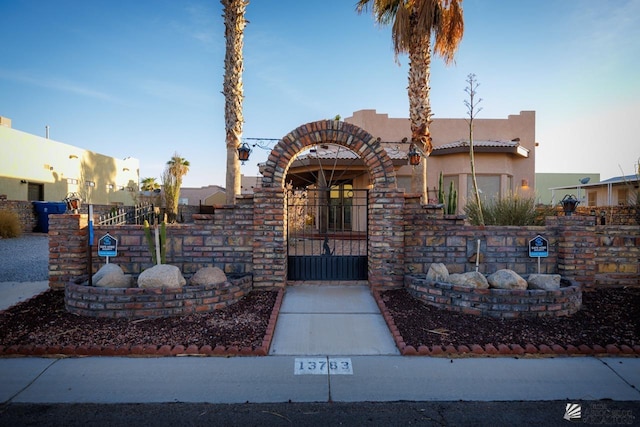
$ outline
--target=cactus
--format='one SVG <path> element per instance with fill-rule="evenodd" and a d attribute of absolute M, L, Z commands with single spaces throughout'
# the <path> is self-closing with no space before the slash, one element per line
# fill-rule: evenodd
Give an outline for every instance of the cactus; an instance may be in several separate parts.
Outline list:
<path fill-rule="evenodd" d="M 456 214 L 457 210 L 457 193 L 454 187 L 454 184 L 452 180 L 450 183 L 448 196 L 447 209 L 447 213 L 450 214 Z"/>
<path fill-rule="evenodd" d="M 443 211 L 445 215 L 456 214 L 457 210 L 457 192 L 454 186 L 453 180 L 450 182 L 448 194 L 444 192 L 444 179 L 443 174 L 444 173 L 440 172 L 438 184 L 438 203 L 443 205 Z"/>
<path fill-rule="evenodd" d="M 144 222 L 144 232 L 145 236 L 148 246 L 150 252 L 152 256 L 152 260 L 154 265 L 158 263 L 156 254 L 155 239 L 154 233 L 151 232 L 151 228 L 147 219 Z M 166 223 L 162 222 L 160 225 L 160 263 L 165 265 L 166 261 Z"/>

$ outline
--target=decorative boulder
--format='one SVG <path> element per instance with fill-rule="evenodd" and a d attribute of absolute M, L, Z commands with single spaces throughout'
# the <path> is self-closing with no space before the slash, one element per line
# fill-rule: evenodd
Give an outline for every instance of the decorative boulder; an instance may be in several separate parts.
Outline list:
<path fill-rule="evenodd" d="M 489 288 L 489 284 L 485 276 L 478 272 L 473 271 L 460 274 L 450 274 L 447 282 L 457 285 L 465 286 L 480 289 L 485 289 Z"/>
<path fill-rule="evenodd" d="M 530 274 L 527 280 L 529 289 L 546 290 L 557 290 L 560 288 L 561 276 L 558 274 Z"/>
<path fill-rule="evenodd" d="M 132 283 L 131 277 L 129 275 L 125 275 L 121 267 L 116 264 L 106 264 L 92 276 L 92 283 L 94 287 L 115 288 L 126 288 L 131 287 Z"/>
<path fill-rule="evenodd" d="M 190 280 L 190 285 L 205 285 L 218 284 L 226 282 L 227 280 L 226 274 L 218 267 L 206 267 L 200 269 L 194 274 Z"/>
<path fill-rule="evenodd" d="M 182 275 L 179 268 L 175 266 L 166 264 L 159 264 L 161 265 L 156 265 L 142 272 L 138 278 L 138 287 L 143 288 L 182 288 L 186 283 L 186 281 Z"/>
<path fill-rule="evenodd" d="M 488 282 L 492 288 L 503 289 L 512 289 L 527 290 L 527 281 L 519 275 L 513 271 L 509 269 L 503 269 L 495 272 L 487 277 Z"/>
<path fill-rule="evenodd" d="M 428 280 L 438 281 L 443 282 L 447 282 L 449 277 L 449 273 L 447 267 L 442 263 L 432 263 L 427 273 L 426 278 Z"/>

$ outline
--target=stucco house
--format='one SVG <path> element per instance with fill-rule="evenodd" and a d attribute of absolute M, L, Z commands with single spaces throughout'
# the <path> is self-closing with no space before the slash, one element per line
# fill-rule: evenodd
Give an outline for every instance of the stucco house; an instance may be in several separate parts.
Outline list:
<path fill-rule="evenodd" d="M 524 111 L 504 119 L 474 119 L 474 146 L 477 181 L 485 198 L 501 197 L 510 193 L 517 193 L 529 196 L 535 193 L 535 111 Z M 321 144 L 300 154 L 287 170 L 287 181 L 295 188 L 318 188 L 329 187 L 334 191 L 327 196 L 344 198 L 345 189 L 368 189 L 369 178 L 363 161 L 346 148 L 328 144 Z M 458 193 L 458 206 L 461 211 L 472 189 L 469 155 L 469 127 L 466 119 L 434 119 L 431 128 L 434 149 L 428 160 L 428 190 L 430 202 L 436 202 L 439 174 L 443 173 L 445 188 L 452 182 Z M 408 118 L 391 118 L 374 110 L 358 110 L 344 120 L 360 127 L 379 140 L 390 158 L 396 171 L 398 186 L 411 193 L 411 178 L 414 166 L 408 165 L 408 155 L 410 148 L 410 123 Z"/>
<path fill-rule="evenodd" d="M 133 205 L 137 199 L 139 184 L 139 160 L 131 157 L 121 159 L 108 156 L 81 148 L 17 130 L 12 128 L 11 120 L 5 117 L 0 117 L 0 195 L 8 200 L 29 201 L 61 201 L 70 193 L 77 193 L 85 203 L 105 205 Z"/>
<path fill-rule="evenodd" d="M 640 184 L 640 175 L 627 175 L 614 177 L 598 182 L 582 184 L 583 185 L 561 186 L 550 189 L 554 195 L 553 200 L 557 203 L 565 194 L 571 193 L 577 197 L 580 202 L 580 206 L 586 207 L 613 206 L 627 206 L 636 204 L 639 192 Z"/>

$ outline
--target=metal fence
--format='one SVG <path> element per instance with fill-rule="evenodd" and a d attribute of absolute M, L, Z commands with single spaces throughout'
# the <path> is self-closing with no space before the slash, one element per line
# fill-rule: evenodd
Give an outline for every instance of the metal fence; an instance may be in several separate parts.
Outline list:
<path fill-rule="evenodd" d="M 151 225 L 160 222 L 159 214 L 157 214 L 154 205 L 149 203 L 144 203 L 129 207 L 113 208 L 109 213 L 99 216 L 97 224 L 100 225 L 142 225 L 146 219 Z"/>

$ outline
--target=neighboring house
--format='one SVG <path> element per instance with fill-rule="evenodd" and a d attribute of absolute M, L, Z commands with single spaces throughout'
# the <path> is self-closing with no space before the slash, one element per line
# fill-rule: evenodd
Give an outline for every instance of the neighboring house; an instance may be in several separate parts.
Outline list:
<path fill-rule="evenodd" d="M 211 185 L 199 188 L 185 187 L 180 188 L 180 205 L 198 206 L 200 205 L 207 206 L 211 206 L 224 204 L 226 200 L 224 188 L 216 185 Z"/>
<path fill-rule="evenodd" d="M 555 191 L 551 189 L 556 189 L 565 188 L 568 193 L 572 194 L 581 201 L 587 196 L 583 187 L 587 184 L 592 184 L 600 181 L 600 173 L 536 173 L 536 192 L 537 202 L 541 204 L 547 204 L 556 205 L 567 193 L 560 194 L 561 190 Z"/>
<path fill-rule="evenodd" d="M 598 182 L 581 185 L 578 189 L 576 185 L 556 187 L 550 189 L 554 195 L 552 199 L 557 203 L 567 194 L 570 193 L 574 195 L 581 201 L 580 206 L 623 206 L 636 204 L 639 192 L 640 184 L 640 177 L 637 175 L 622 176 L 614 177 Z M 581 196 L 576 193 L 580 190 L 582 191 Z"/>
<path fill-rule="evenodd" d="M 485 198 L 501 197 L 514 192 L 529 195 L 535 194 L 535 111 L 523 111 L 516 115 L 511 115 L 506 119 L 474 119 L 474 130 L 475 164 L 478 184 Z M 459 194 L 458 207 L 462 210 L 472 190 L 471 171 L 469 157 L 469 127 L 466 119 L 434 119 L 431 128 L 434 149 L 428 160 L 428 193 L 430 202 L 436 202 L 439 174 L 443 172 L 445 189 L 452 181 Z M 336 185 L 341 188 L 366 189 L 369 185 L 368 173 L 361 159 L 347 149 L 329 144 L 320 144 L 314 148 L 301 153 L 291 165 L 287 173 L 287 182 L 298 188 L 319 188 Z M 414 168 L 408 164 L 409 141 L 411 133 L 409 118 L 389 118 L 387 114 L 379 114 L 374 110 L 359 110 L 344 121 L 361 127 L 381 142 L 395 167 L 398 185 L 408 193 L 412 192 L 411 179 Z"/>
<path fill-rule="evenodd" d="M 61 201 L 70 193 L 78 193 L 84 204 L 89 203 L 105 205 L 133 205 L 138 198 L 139 180 L 139 159 L 128 157 L 121 159 L 111 157 L 35 135 L 16 130 L 11 127 L 11 120 L 5 117 L 0 117 L 0 194 L 11 200 L 36 201 Z"/>

